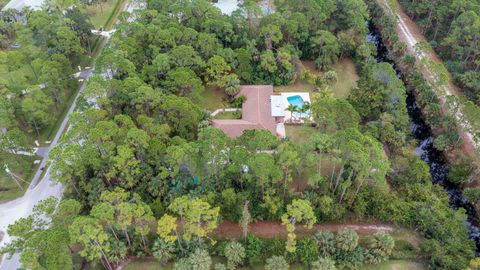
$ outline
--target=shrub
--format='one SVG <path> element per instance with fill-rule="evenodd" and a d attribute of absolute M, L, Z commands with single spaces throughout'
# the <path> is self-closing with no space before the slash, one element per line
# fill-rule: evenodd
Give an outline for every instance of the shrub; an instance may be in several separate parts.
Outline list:
<path fill-rule="evenodd" d="M 255 236 L 256 235 L 249 234 L 247 237 L 246 253 L 246 257 L 248 258 L 250 264 L 257 262 L 261 262 L 262 260 L 262 255 L 264 254 L 264 250 L 265 244 L 262 240 Z"/>
<path fill-rule="evenodd" d="M 161 262 L 165 262 L 170 260 L 174 258 L 175 256 L 175 246 L 173 243 L 169 242 L 166 241 L 161 238 L 157 238 L 159 239 L 156 239 L 153 245 L 152 250 L 153 256 Z"/>
<path fill-rule="evenodd" d="M 306 265 L 310 265 L 312 262 L 318 258 L 319 251 L 318 250 L 318 246 L 315 240 L 311 238 L 307 239 L 306 239 L 299 241 L 296 254 L 297 254 L 298 258 L 302 263 Z"/>
<path fill-rule="evenodd" d="M 318 247 L 319 255 L 322 257 L 329 257 L 335 253 L 336 249 L 336 243 L 334 234 L 328 231 L 324 231 L 318 230 L 313 237 L 313 240 L 317 243 Z"/>
<path fill-rule="evenodd" d="M 283 256 L 273 256 L 269 258 L 266 261 L 265 269 L 268 270 L 287 270 L 289 269 L 289 265 Z"/>
<path fill-rule="evenodd" d="M 394 239 L 388 234 L 384 232 L 377 232 L 371 240 L 368 246 L 369 249 L 367 250 L 365 255 L 366 259 L 369 263 L 377 264 L 388 259 L 392 252 L 395 245 Z"/>
<path fill-rule="evenodd" d="M 227 269 L 232 270 L 236 268 L 236 266 L 242 263 L 245 257 L 245 249 L 241 243 L 234 241 L 230 241 L 225 247 L 225 255 L 227 259 Z"/>
<path fill-rule="evenodd" d="M 270 240 L 265 240 L 265 246 L 262 252 L 264 255 L 264 252 L 267 252 L 269 254 L 273 255 L 284 254 L 285 250 L 285 241 L 280 239 L 268 239 Z"/>
<path fill-rule="evenodd" d="M 335 263 L 336 262 L 327 257 L 323 258 L 320 258 L 311 264 L 311 270 L 336 270 Z"/>
<path fill-rule="evenodd" d="M 350 251 L 354 251 L 357 246 L 358 246 L 358 242 L 359 238 L 357 233 L 355 231 L 351 230 L 342 230 L 337 233 L 336 238 L 336 246 L 339 250 L 348 252 Z"/>
<path fill-rule="evenodd" d="M 360 247 L 356 247 L 355 249 L 351 251 L 337 250 L 336 254 L 334 256 L 335 260 L 339 265 L 342 270 L 343 268 L 350 269 L 358 269 L 364 262 L 364 249 Z"/>

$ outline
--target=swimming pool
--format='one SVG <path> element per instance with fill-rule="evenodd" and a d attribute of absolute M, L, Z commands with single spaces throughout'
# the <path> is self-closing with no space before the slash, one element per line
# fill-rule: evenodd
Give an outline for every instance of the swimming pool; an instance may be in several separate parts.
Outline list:
<path fill-rule="evenodd" d="M 302 97 L 298 95 L 293 96 L 287 97 L 287 101 L 289 102 L 289 104 L 299 107 L 300 109 L 305 103 Z"/>
<path fill-rule="evenodd" d="M 293 96 L 287 97 L 287 99 L 288 103 L 295 106 L 299 109 L 300 109 L 305 105 L 305 101 L 303 99 L 300 95 L 295 95 Z M 310 115 L 310 110 L 309 110 L 304 113 L 296 112 L 291 113 L 293 114 L 291 115 L 296 118 L 308 118 Z"/>

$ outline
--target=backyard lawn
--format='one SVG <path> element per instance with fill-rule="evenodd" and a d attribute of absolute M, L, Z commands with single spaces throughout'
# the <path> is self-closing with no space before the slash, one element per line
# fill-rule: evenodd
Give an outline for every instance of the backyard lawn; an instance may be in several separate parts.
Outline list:
<path fill-rule="evenodd" d="M 304 145 L 309 142 L 311 136 L 315 134 L 315 133 L 319 131 L 315 128 L 307 124 L 296 125 L 286 124 L 285 127 L 286 131 L 286 135 L 290 138 L 291 141 L 298 145 Z"/>
<path fill-rule="evenodd" d="M 350 59 L 343 59 L 337 63 L 332 66 L 332 69 L 336 71 L 338 79 L 336 83 L 330 87 L 330 89 L 336 97 L 343 98 L 347 97 L 351 89 L 357 86 L 357 82 L 359 78 L 356 69 L 354 62 Z M 308 92 L 312 93 L 314 91 L 315 87 L 307 82 L 302 80 L 298 80 L 293 83 L 289 85 L 283 86 L 275 86 L 273 91 L 280 92 Z M 301 61 L 305 68 L 307 68 L 315 74 L 324 74 L 315 69 L 314 61 Z"/>
<path fill-rule="evenodd" d="M 10 170 L 20 177 L 28 182 L 30 182 L 32 175 L 36 170 L 38 166 L 33 164 L 34 159 L 40 159 L 40 157 L 32 156 L 18 155 L 10 154 L 6 154 L 0 161 L 1 166 L 0 169 L 0 203 L 2 203 L 16 198 L 20 196 L 24 193 L 26 188 L 28 187 L 29 183 L 20 182 L 25 190 L 21 190 L 18 186 L 12 179 L 5 171 L 4 164 L 3 160 L 8 160 L 8 165 Z"/>

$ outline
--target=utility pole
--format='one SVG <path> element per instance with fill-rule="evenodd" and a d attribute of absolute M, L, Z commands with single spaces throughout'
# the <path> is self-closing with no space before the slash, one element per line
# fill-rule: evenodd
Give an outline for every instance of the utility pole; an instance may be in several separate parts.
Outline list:
<path fill-rule="evenodd" d="M 19 182 L 20 181 L 21 181 L 28 184 L 28 182 L 27 182 L 20 177 L 16 175 L 12 172 L 11 171 L 6 163 L 4 165 L 5 171 L 7 174 L 11 176 L 13 181 L 18 185 L 21 190 L 23 190 L 23 188 Z"/>

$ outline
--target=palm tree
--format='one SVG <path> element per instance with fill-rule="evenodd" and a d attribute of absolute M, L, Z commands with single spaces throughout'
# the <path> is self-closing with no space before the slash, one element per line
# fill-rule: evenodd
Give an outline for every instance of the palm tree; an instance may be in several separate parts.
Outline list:
<path fill-rule="evenodd" d="M 299 112 L 301 113 L 302 117 L 303 118 L 309 118 L 309 114 L 307 117 L 303 116 L 308 113 L 310 109 L 310 107 L 311 107 L 309 102 L 305 102 L 302 106 L 302 107 L 299 108 Z"/>
<path fill-rule="evenodd" d="M 299 110 L 298 106 L 291 104 L 289 104 L 287 108 L 285 109 L 291 113 L 291 117 L 290 119 L 291 123 L 294 117 L 293 114 L 294 112 L 298 112 Z"/>

